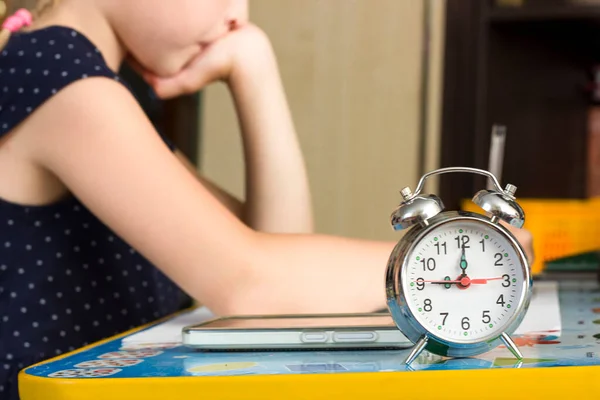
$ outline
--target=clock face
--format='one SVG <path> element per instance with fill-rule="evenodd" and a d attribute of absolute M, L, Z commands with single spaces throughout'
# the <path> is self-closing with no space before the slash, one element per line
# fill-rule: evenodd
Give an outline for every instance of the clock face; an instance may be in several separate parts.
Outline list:
<path fill-rule="evenodd" d="M 512 323 L 526 295 L 527 279 L 519 252 L 505 235 L 488 224 L 471 220 L 454 220 L 437 226 L 419 240 L 408 254 L 402 274 L 402 285 L 407 305 L 418 322 L 433 335 L 445 341 L 464 343 L 480 342 L 497 337 Z"/>

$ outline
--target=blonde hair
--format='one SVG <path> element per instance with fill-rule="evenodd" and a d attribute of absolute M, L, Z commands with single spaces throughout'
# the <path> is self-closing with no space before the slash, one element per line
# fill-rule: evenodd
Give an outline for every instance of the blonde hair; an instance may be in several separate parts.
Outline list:
<path fill-rule="evenodd" d="M 58 4 L 60 0 L 38 0 L 35 6 L 31 12 L 33 19 L 39 18 L 42 15 L 49 10 L 53 8 Z M 1 14 L 0 15 L 0 21 L 2 22 L 9 16 L 9 12 L 12 12 L 12 0 L 0 0 L 2 7 L 0 7 Z M 7 29 L 0 29 L 0 50 L 4 49 L 10 38 L 11 32 Z"/>
<path fill-rule="evenodd" d="M 16 1 L 17 5 L 13 0 L 0 0 L 0 21 L 4 20 L 10 13 L 15 11 L 15 8 L 30 8 L 32 1 Z M 47 11 L 53 8 L 60 0 L 37 0 L 34 5 L 30 10 L 35 19 L 37 18 Z"/>
<path fill-rule="evenodd" d="M 10 10 L 11 3 L 10 0 L 0 0 L 0 21 L 3 22 L 6 18 Z"/>

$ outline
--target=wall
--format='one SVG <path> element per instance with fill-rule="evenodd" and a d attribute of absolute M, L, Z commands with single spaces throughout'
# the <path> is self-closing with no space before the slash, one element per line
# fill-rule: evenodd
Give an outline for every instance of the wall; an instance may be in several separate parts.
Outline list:
<path fill-rule="evenodd" d="M 250 0 L 251 19 L 270 35 L 277 55 L 284 83 L 309 171 L 318 232 L 379 239 L 397 239 L 389 227 L 388 216 L 400 199 L 398 192 L 405 185 L 415 186 L 420 172 L 420 131 L 424 127 L 424 164 L 427 170 L 437 166 L 439 119 L 439 101 L 442 49 L 443 0 L 432 0 L 430 23 L 433 55 L 430 67 L 424 71 L 422 65 L 424 14 L 424 0 Z M 243 193 L 243 162 L 237 123 L 229 95 L 223 85 L 215 85 L 205 91 L 202 114 L 201 170 L 208 176 L 241 197 Z M 421 109 L 422 73 L 427 75 L 426 110 Z M 420 111 L 425 112 L 425 124 L 421 124 Z"/>

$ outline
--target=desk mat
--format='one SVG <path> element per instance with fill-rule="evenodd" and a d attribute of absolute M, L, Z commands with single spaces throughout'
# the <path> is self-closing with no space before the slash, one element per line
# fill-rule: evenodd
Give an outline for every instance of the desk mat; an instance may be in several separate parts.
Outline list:
<path fill-rule="evenodd" d="M 175 343 L 146 346 L 142 345 L 123 345 L 121 337 L 27 369 L 26 374 L 48 378 L 119 378 L 250 375 L 371 372 L 484 369 L 495 368 L 535 368 L 544 367 L 600 365 L 600 287 L 594 281 L 569 281 L 560 283 L 559 297 L 561 309 L 562 331 L 560 335 L 550 332 L 512 337 L 526 357 L 519 363 L 503 345 L 477 357 L 454 359 L 436 356 L 424 352 L 409 366 L 402 364 L 410 350 L 334 351 L 302 352 L 203 352 L 193 351 Z"/>

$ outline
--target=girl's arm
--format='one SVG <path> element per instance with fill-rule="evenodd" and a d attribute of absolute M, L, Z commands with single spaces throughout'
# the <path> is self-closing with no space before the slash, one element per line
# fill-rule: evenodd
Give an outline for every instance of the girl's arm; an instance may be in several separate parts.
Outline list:
<path fill-rule="evenodd" d="M 244 213 L 244 203 L 234 196 L 226 191 L 216 184 L 199 173 L 197 169 L 180 150 L 175 150 L 175 155 L 186 169 L 197 178 L 202 185 L 224 206 L 234 215 L 239 219 L 243 219 Z"/>
<path fill-rule="evenodd" d="M 177 76 L 164 79 L 159 78 L 148 73 L 143 74 L 147 81 L 152 85 L 159 96 L 165 98 L 197 91 L 211 81 L 218 79 L 226 80 L 231 90 L 238 116 L 243 140 L 246 171 L 246 192 L 245 201 L 241 206 L 241 216 L 244 222 L 254 229 L 265 232 L 280 233 L 310 233 L 313 229 L 312 204 L 306 168 L 281 81 L 275 57 L 269 41 L 265 34 L 254 26 L 248 25 L 234 31 L 214 44 Z M 231 206 L 230 197 L 225 204 Z"/>
<path fill-rule="evenodd" d="M 34 162 L 56 175 L 92 212 L 190 294 L 217 313 L 353 312 L 374 310 L 384 306 L 384 269 L 393 244 L 314 235 L 266 233 L 251 229 L 241 221 L 168 150 L 131 94 L 120 83 L 104 78 L 91 78 L 74 83 L 60 92 L 38 109 L 13 133 L 23 138 Z M 279 147 L 290 149 L 294 147 L 287 135 L 285 117 L 268 118 L 269 109 L 283 110 L 285 104 L 275 104 L 282 99 L 278 80 L 267 82 L 269 73 L 260 78 L 237 73 L 239 66 L 231 71 L 222 71 L 234 93 L 243 124 L 246 144 L 260 143 L 263 123 L 270 140 L 278 140 L 277 132 L 283 132 L 280 145 L 263 144 L 268 148 L 263 157 L 259 145 L 255 146 L 255 163 L 268 158 L 268 165 L 277 167 Z M 186 71 L 191 74 L 157 82 L 155 88 L 165 97 L 200 88 L 207 75 L 195 74 L 195 68 L 215 60 L 205 56 Z M 244 71 L 258 73 L 273 60 L 271 50 L 258 36 L 251 36 L 259 46 L 244 45 L 240 47 L 252 52 Z M 283 215 L 280 201 L 264 198 L 274 209 L 275 215 Z M 273 195 L 267 181 L 259 192 Z M 269 99 L 267 90 L 276 92 Z M 241 37 L 232 34 L 231 41 Z"/>
<path fill-rule="evenodd" d="M 274 55 L 261 58 L 253 57 L 249 54 L 243 67 L 235 68 L 229 79 L 229 83 L 239 119 L 242 132 L 246 164 L 246 191 L 245 220 L 252 226 L 261 231 L 268 232 L 308 233 L 313 231 L 313 217 L 309 184 L 302 154 L 280 78 Z M 264 42 L 269 44 L 265 37 Z"/>
<path fill-rule="evenodd" d="M 37 110 L 15 133 L 23 136 L 35 162 L 51 171 L 98 217 L 190 294 L 217 313 L 333 312 L 374 310 L 384 305 L 384 270 L 391 244 L 319 236 L 261 233 L 250 229 L 224 207 L 179 161 L 166 147 L 130 93 L 118 83 L 104 78 L 90 78 L 70 85 Z"/>

